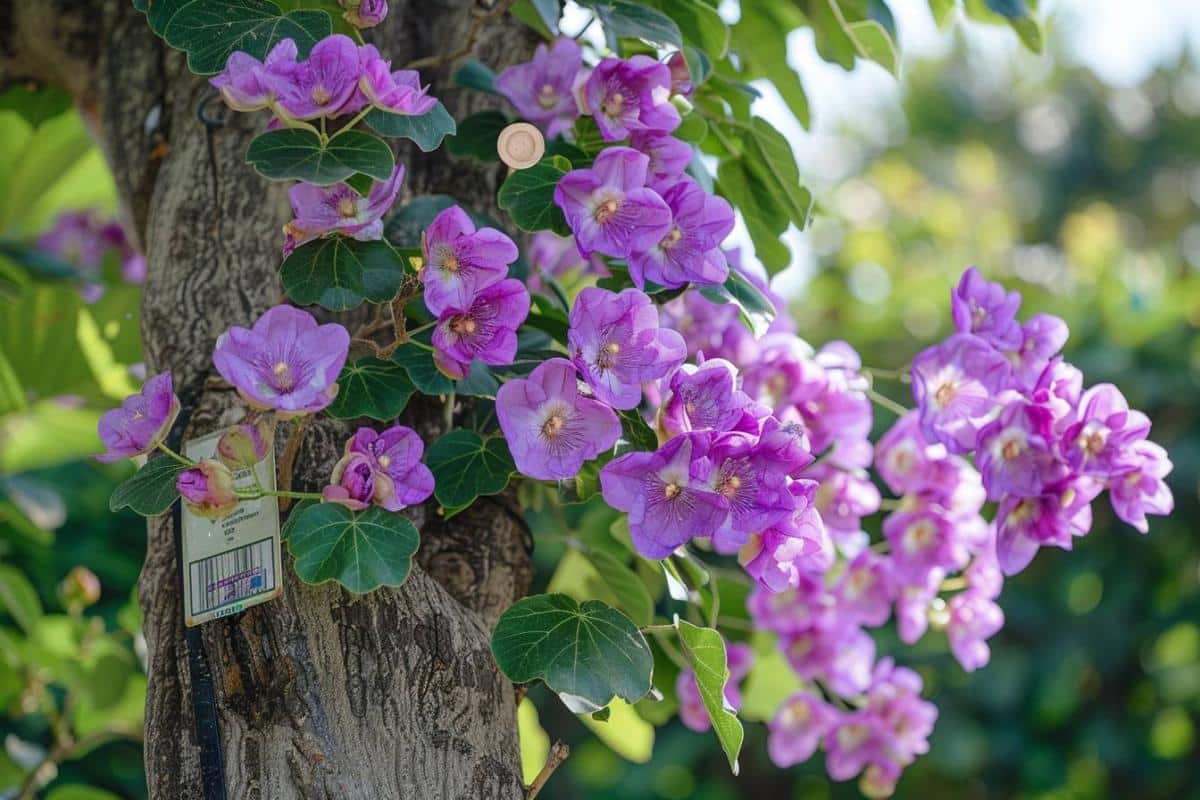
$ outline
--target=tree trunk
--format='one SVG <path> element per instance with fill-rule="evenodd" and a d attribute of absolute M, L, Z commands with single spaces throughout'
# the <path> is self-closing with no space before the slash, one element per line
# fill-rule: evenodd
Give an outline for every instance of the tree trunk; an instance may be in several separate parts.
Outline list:
<path fill-rule="evenodd" d="M 502 610 L 526 590 L 531 574 L 527 531 L 505 497 L 486 499 L 446 524 L 428 507 L 413 514 L 424 539 L 418 562 L 404 587 L 356 597 L 333 585 L 309 587 L 297 581 L 285 555 L 284 597 L 200 629 L 214 679 L 228 798 L 516 798 L 522 795 L 512 687 L 498 671 L 489 652 L 490 631 Z M 283 223 L 289 218 L 284 187 L 263 180 L 243 162 L 246 147 L 265 122 L 264 116 L 229 113 L 205 81 L 188 73 L 183 56 L 160 43 L 128 0 L 15 0 L 0 7 L 0 83 L 28 80 L 61 85 L 76 99 L 111 164 L 129 221 L 149 260 L 142 323 L 149 371 L 171 370 L 189 418 L 186 437 L 201 435 L 238 419 L 241 407 L 231 389 L 211 380 L 213 342 L 229 325 L 247 325 L 282 298 L 277 276 Z M 203 797 L 173 534 L 169 516 L 151 522 L 140 591 L 149 653 L 145 768 L 151 797 L 169 799 Z M 478 8 L 469 2 L 394 1 L 386 24 L 366 34 L 397 65 L 431 54 L 451 53 L 474 40 L 474 57 L 497 67 L 526 57 L 531 48 L 530 34 L 508 17 L 495 18 L 470 35 Z M 491 214 L 499 170 L 405 149 L 406 195 L 443 192 Z M 342 424 L 310 427 L 297 462 L 295 486 L 319 490 L 348 430 Z M 423 72 L 436 94 L 458 118 L 496 101 L 451 88 L 447 65 Z M 427 436 L 437 430 L 440 404 L 416 402 L 404 420 Z"/>

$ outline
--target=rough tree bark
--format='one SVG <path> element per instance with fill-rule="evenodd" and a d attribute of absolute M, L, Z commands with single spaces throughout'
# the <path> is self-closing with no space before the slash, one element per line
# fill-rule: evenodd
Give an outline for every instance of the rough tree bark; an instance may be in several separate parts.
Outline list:
<path fill-rule="evenodd" d="M 229 798 L 518 798 L 521 793 L 513 688 L 495 668 L 487 641 L 501 611 L 526 590 L 531 573 L 527 532 L 505 497 L 480 502 L 447 525 L 426 507 L 413 515 L 424 536 L 419 562 L 405 586 L 357 597 L 331 585 L 309 588 L 295 578 L 286 555 L 283 598 L 203 627 L 203 639 L 214 673 Z M 184 58 L 156 39 L 128 0 L 17 0 L 0 4 L 0 84 L 29 80 L 66 87 L 75 99 L 111 164 L 129 221 L 149 260 L 142 324 L 149 370 L 172 370 L 190 419 L 187 436 L 200 435 L 236 420 L 240 411 L 233 392 L 210 381 L 213 340 L 232 324 L 246 325 L 282 298 L 277 277 L 282 225 L 288 217 L 284 190 L 259 178 L 244 162 L 244 150 L 265 119 L 226 111 L 205 81 L 188 73 Z M 202 796 L 173 540 L 169 521 L 153 521 L 140 588 L 149 653 L 145 764 L 151 797 L 172 800 Z M 491 7 L 487 0 L 395 0 L 386 24 L 366 35 L 399 65 L 418 57 L 454 52 L 473 40 L 475 57 L 498 67 L 526 57 L 532 46 L 529 34 L 505 15 L 470 35 L 474 15 Z M 413 151 L 400 154 L 408 168 L 407 195 L 442 191 L 489 212 L 500 172 Z M 317 490 L 337 454 L 345 428 L 327 424 L 310 429 L 297 463 L 296 487 Z M 450 64 L 423 73 L 437 95 L 458 118 L 493 101 L 449 87 Z M 409 412 L 408 422 L 426 434 L 435 432 L 441 409 L 427 403 Z"/>

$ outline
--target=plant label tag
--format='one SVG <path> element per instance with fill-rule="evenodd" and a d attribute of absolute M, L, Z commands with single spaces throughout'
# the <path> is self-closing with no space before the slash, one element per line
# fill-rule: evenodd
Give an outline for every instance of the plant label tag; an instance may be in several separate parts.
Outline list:
<path fill-rule="evenodd" d="M 182 509 L 182 562 L 185 621 L 189 627 L 236 613 L 278 597 L 282 593 L 280 532 L 278 498 L 271 496 L 253 500 L 241 500 L 233 512 L 222 518 L 211 519 L 192 513 L 185 502 Z M 255 474 L 262 488 L 273 491 L 276 486 L 275 459 L 272 451 L 253 471 L 244 468 L 233 470 L 236 489 L 256 489 Z M 193 460 L 214 457 L 218 440 L 223 430 L 185 443 L 183 453 Z"/>

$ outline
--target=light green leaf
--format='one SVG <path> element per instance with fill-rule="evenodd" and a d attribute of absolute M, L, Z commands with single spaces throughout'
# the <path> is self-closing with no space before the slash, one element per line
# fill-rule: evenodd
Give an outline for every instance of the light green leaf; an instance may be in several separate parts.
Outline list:
<path fill-rule="evenodd" d="M 534 595 L 519 601 L 507 610 L 497 624 L 492 640 L 492 650 L 500 668 L 508 678 L 516 683 L 525 683 L 539 679 L 556 692 L 574 713 L 590 712 L 605 707 L 615 695 L 633 704 L 643 697 L 652 689 L 653 657 L 643 635 L 627 617 L 604 603 L 592 599 L 581 604 L 563 594 Z"/>
<path fill-rule="evenodd" d="M 177 478 L 187 467 L 174 459 L 166 456 L 158 456 L 150 459 L 131 477 L 115 488 L 110 498 L 110 510 L 114 512 L 126 507 L 143 516 L 155 516 L 166 512 L 179 497 L 176 485 Z"/>
<path fill-rule="evenodd" d="M 725 699 L 725 687 L 730 677 L 724 640 L 720 633 L 711 628 L 702 628 L 677 619 L 676 625 L 684 651 L 695 674 L 697 686 L 706 709 L 712 721 L 714 731 L 727 757 L 733 774 L 739 774 L 738 757 L 744 737 L 743 727 L 736 714 L 727 707 Z"/>
<path fill-rule="evenodd" d="M 121 800 L 118 796 L 102 789 L 78 784 L 58 785 L 46 795 L 46 800 Z"/>
<path fill-rule="evenodd" d="M 333 311 L 344 311 L 355 307 L 366 301 L 381 303 L 391 300 L 399 289 L 404 276 L 404 265 L 394 250 L 385 241 L 361 241 L 348 237 L 336 235 L 305 243 L 286 258 L 281 268 L 281 278 L 284 290 L 293 301 L 301 305 L 316 304 Z"/>
<path fill-rule="evenodd" d="M 873 20 L 864 20 L 856 22 L 848 23 L 845 28 L 847 34 L 855 44 L 856 48 L 860 54 L 878 63 L 894 75 L 898 75 L 900 70 L 900 56 L 895 44 L 888 32 L 881 24 Z"/>
<path fill-rule="evenodd" d="M 581 715 L 579 720 L 613 751 L 630 762 L 640 764 L 649 762 L 653 753 L 655 738 L 655 727 L 639 715 L 633 706 L 618 698 L 614 698 L 604 710 L 593 715 Z M 607 720 L 601 721 L 595 717 L 602 713 L 607 714 Z"/>
<path fill-rule="evenodd" d="M 32 633 L 42 616 L 42 606 L 36 590 L 23 573 L 11 566 L 0 564 L 0 605 L 15 622 L 27 633 Z"/>
<path fill-rule="evenodd" d="M 497 200 L 499 207 L 509 212 L 516 225 L 525 231 L 551 230 L 562 235 L 568 235 L 570 231 L 562 211 L 554 202 L 553 197 L 558 182 L 571 168 L 571 162 L 562 156 L 550 156 L 530 168 L 513 171 L 500 188 Z"/>
<path fill-rule="evenodd" d="M 422 115 L 410 115 L 394 113 L 377 108 L 369 112 L 363 120 L 373 129 L 384 136 L 411 139 L 424 153 L 435 150 L 446 136 L 456 134 L 456 123 L 442 103 L 438 102 L 431 110 Z"/>
<path fill-rule="evenodd" d="M 638 626 L 645 626 L 653 623 L 654 603 L 644 583 L 630 567 L 605 551 L 592 549 L 585 555 L 615 597 L 618 605 Z"/>
<path fill-rule="evenodd" d="M 449 432 L 432 444 L 427 453 L 426 462 L 435 479 L 435 497 L 444 507 L 465 507 L 481 496 L 496 494 L 504 490 L 516 466 L 503 438 L 494 436 L 484 439 L 474 431 L 461 429 Z"/>
<path fill-rule="evenodd" d="M 550 738 L 540 723 L 537 708 L 528 697 L 523 697 L 518 705 L 517 714 L 523 784 L 528 785 L 532 783 L 545 765 L 550 749 Z"/>
<path fill-rule="evenodd" d="M 338 380 L 339 390 L 334 402 L 325 410 L 331 417 L 342 419 L 368 417 L 381 421 L 389 421 L 396 418 L 403 410 L 416 389 L 404 368 L 392 361 L 369 357 L 346 364 Z"/>
<path fill-rule="evenodd" d="M 305 583 L 318 584 L 333 580 L 351 592 L 364 593 L 382 586 L 399 586 L 406 580 L 411 569 L 412 559 L 419 545 L 419 533 L 405 516 L 374 506 L 356 513 L 337 503 L 317 503 L 305 509 L 289 530 L 288 549 L 295 557 L 295 572 Z"/>
<path fill-rule="evenodd" d="M 246 159 L 262 176 L 275 180 L 300 180 L 322 186 L 327 186 L 347 179 L 356 173 L 362 173 L 378 180 L 389 180 L 394 167 L 393 153 L 387 144 L 377 137 L 357 130 L 346 130 L 338 133 L 323 144 L 317 134 L 307 129 L 293 128 L 265 132 L 254 139 L 247 150 Z"/>

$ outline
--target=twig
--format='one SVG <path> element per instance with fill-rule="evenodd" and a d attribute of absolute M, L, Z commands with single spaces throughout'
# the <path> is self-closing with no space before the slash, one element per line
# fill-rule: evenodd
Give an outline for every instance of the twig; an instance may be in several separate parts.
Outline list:
<path fill-rule="evenodd" d="M 561 741 L 556 741 L 549 752 L 546 762 L 541 770 L 529 786 L 526 793 L 526 800 L 534 800 L 554 772 L 566 759 L 570 753 L 570 747 Z"/>
<path fill-rule="evenodd" d="M 471 53 L 484 26 L 489 22 L 505 13 L 514 4 L 516 0 L 500 0 L 490 11 L 482 12 L 476 10 L 472 12 L 474 17 L 462 47 L 451 53 L 425 57 L 412 61 L 405 65 L 404 69 L 415 69 L 423 67 L 432 67 L 452 62 Z"/>
<path fill-rule="evenodd" d="M 293 434 L 289 438 L 279 465 L 279 486 L 281 492 L 289 492 L 291 487 L 294 464 L 308 424 L 310 416 L 303 416 L 296 425 Z M 291 504 L 291 499 L 283 495 L 279 501 L 279 508 L 281 512 L 286 512 Z"/>

